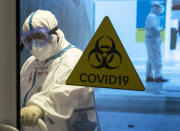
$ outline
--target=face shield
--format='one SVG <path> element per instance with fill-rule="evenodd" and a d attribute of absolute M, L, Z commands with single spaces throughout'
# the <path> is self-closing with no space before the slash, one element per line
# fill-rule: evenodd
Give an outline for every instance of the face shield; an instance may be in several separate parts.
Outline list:
<path fill-rule="evenodd" d="M 160 10 L 160 14 L 164 13 L 164 7 L 165 6 L 161 5 Z"/>
<path fill-rule="evenodd" d="M 50 30 L 47 28 L 36 28 L 31 31 L 24 32 L 22 36 L 21 37 L 22 42 L 27 49 L 31 50 L 32 48 L 33 39 L 34 40 L 40 40 L 45 42 L 39 42 L 37 46 L 40 47 L 42 47 L 48 44 L 51 40 L 52 39 L 51 34 L 57 34 L 56 31 L 59 28 L 55 27 L 54 29 Z"/>

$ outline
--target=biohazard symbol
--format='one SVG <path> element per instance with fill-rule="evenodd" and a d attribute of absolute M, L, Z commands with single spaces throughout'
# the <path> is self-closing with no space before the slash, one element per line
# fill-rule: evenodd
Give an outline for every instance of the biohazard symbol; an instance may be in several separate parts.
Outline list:
<path fill-rule="evenodd" d="M 116 51 L 115 43 L 112 38 L 111 38 L 108 36 L 103 36 L 98 39 L 97 40 L 95 44 L 95 48 L 89 53 L 88 60 L 90 65 L 95 68 L 102 68 L 104 67 L 110 69 L 115 69 L 119 67 L 122 61 L 122 59 L 121 55 L 118 51 L 117 49 Z"/>

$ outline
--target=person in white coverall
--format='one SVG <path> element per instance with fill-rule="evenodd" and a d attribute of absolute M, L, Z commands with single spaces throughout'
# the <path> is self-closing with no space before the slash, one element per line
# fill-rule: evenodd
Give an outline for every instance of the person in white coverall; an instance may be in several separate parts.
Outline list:
<path fill-rule="evenodd" d="M 147 53 L 148 57 L 146 67 L 146 82 L 165 82 L 169 80 L 164 78 L 163 78 L 161 73 L 162 67 L 161 50 L 161 43 L 160 32 L 162 31 L 162 27 L 160 27 L 160 21 L 158 17 L 159 14 L 162 13 L 163 9 L 163 6 L 157 1 L 153 1 L 151 4 L 151 11 L 148 15 L 145 22 L 145 32 L 146 30 L 145 36 L 145 40 L 147 51 Z M 154 75 L 153 73 L 154 70 Z"/>
<path fill-rule="evenodd" d="M 49 11 L 41 10 L 37 10 L 31 14 L 25 21 L 22 28 L 23 34 L 21 39 L 25 47 L 30 50 L 32 55 L 24 64 L 22 68 L 20 73 L 21 77 L 21 99 L 22 107 L 20 112 L 20 116 L 21 122 L 23 126 L 23 131 L 39 131 L 39 129 L 36 125 L 38 120 L 43 119 L 47 126 L 49 131 L 94 131 L 94 129 L 97 125 L 96 118 L 96 114 L 94 100 L 94 92 L 93 88 L 88 87 L 67 85 L 65 83 L 68 77 L 82 54 L 82 51 L 78 49 L 74 46 L 69 43 L 65 38 L 63 33 L 58 27 L 58 23 L 54 15 Z"/>

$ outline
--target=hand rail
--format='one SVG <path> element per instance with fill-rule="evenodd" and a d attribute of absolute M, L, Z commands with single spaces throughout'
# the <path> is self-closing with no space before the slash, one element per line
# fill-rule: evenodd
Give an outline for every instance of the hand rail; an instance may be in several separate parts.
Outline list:
<path fill-rule="evenodd" d="M 40 129 L 42 131 L 48 131 L 48 129 L 45 123 L 40 119 L 39 118 L 37 125 Z"/>
<path fill-rule="evenodd" d="M 13 127 L 9 125 L 4 124 L 0 124 L 0 130 L 2 128 L 6 130 L 9 129 L 7 130 L 16 131 L 20 131 L 14 127 Z"/>

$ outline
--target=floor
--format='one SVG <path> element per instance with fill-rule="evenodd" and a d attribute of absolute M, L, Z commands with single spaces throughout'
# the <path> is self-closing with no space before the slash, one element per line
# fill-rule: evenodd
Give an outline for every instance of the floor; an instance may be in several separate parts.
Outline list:
<path fill-rule="evenodd" d="M 156 82 L 146 83 L 145 80 L 145 62 L 141 61 L 142 62 L 133 62 L 135 68 L 139 75 L 145 87 L 145 91 L 134 91 L 113 89 L 97 88 L 95 94 L 98 113 L 101 129 L 103 131 L 180 131 L 180 63 L 176 62 L 177 63 L 166 62 L 163 66 L 163 71 L 164 77 L 168 78 L 170 82 L 162 83 L 154 83 Z"/>

